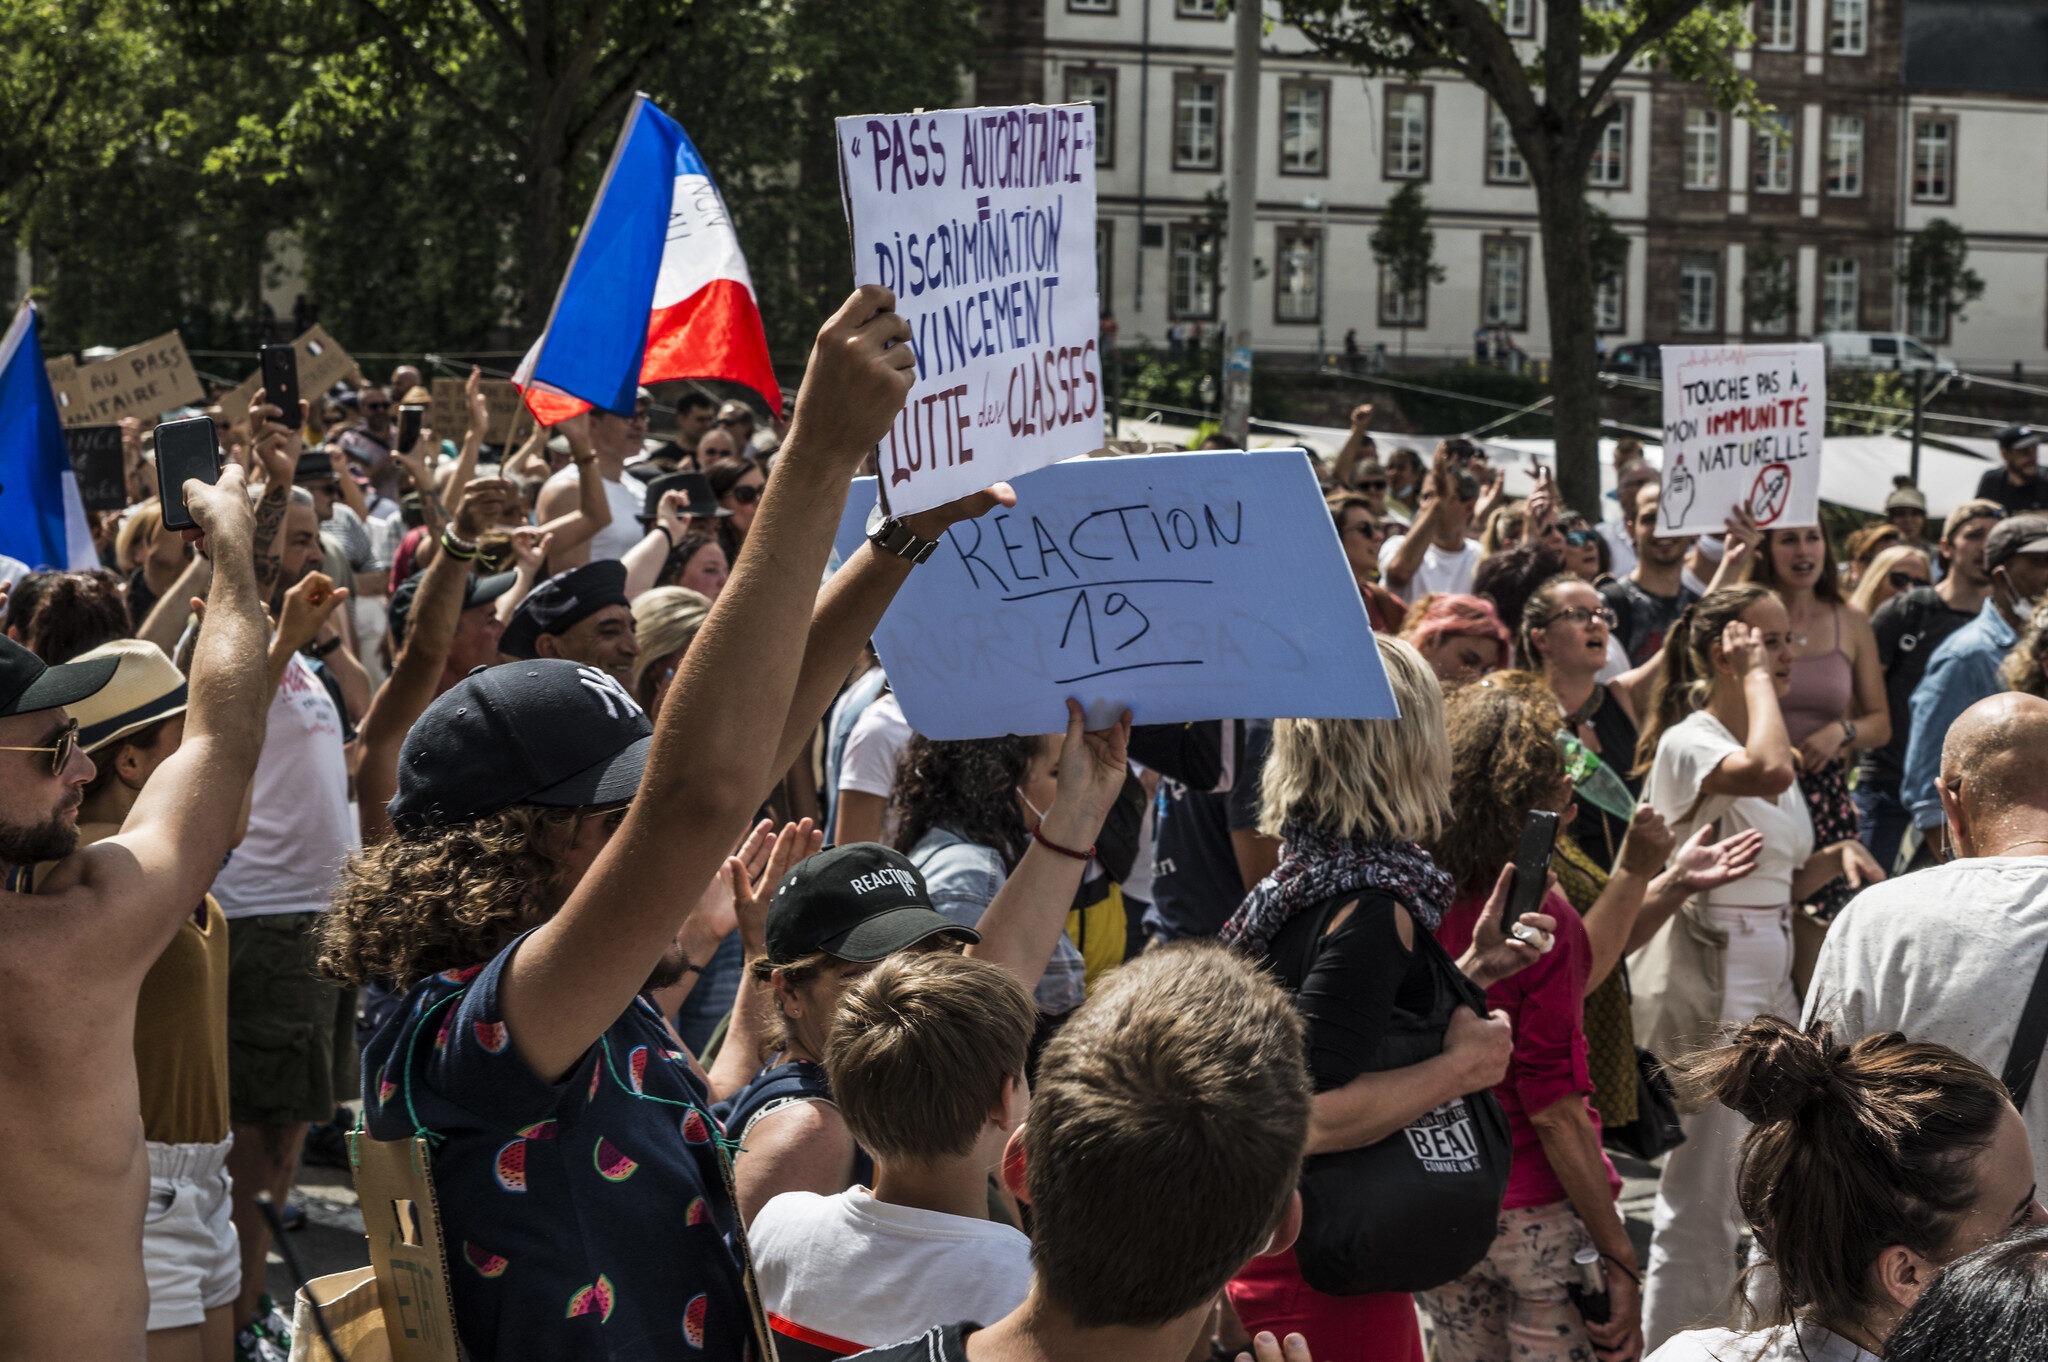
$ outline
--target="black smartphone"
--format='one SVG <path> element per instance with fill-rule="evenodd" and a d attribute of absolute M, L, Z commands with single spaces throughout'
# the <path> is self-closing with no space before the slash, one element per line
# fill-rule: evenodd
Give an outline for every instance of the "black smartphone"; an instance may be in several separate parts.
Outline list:
<path fill-rule="evenodd" d="M 285 425 L 296 428 L 300 422 L 300 396 L 295 349 L 293 345 L 265 343 L 259 347 L 259 362 L 266 402 L 279 408 Z"/>
<path fill-rule="evenodd" d="M 1536 810 L 1527 814 L 1515 863 L 1514 881 L 1509 894 L 1502 924 L 1503 933 L 1511 935 L 1523 914 L 1539 911 L 1546 894 L 1548 874 L 1561 815 L 1553 811 Z"/>
<path fill-rule="evenodd" d="M 399 417 L 397 443 L 394 448 L 397 453 L 409 452 L 420 436 L 426 407 L 418 404 L 403 404 L 398 407 Z"/>
<path fill-rule="evenodd" d="M 185 502 L 183 487 L 187 480 L 196 479 L 210 485 L 217 482 L 223 465 L 216 427 L 211 418 L 203 415 L 158 425 L 153 437 L 164 528 L 179 530 L 198 528 Z"/>

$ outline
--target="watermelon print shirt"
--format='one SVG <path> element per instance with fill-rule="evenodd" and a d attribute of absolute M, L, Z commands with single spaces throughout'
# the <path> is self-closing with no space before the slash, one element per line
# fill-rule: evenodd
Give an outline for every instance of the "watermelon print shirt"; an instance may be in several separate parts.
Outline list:
<path fill-rule="evenodd" d="M 435 1139 L 433 1167 L 458 1332 L 468 1356 L 504 1362 L 635 1362 L 639 1359 L 742 1360 L 750 1329 L 738 1262 L 727 1243 L 739 1223 L 721 1174 L 709 1099 L 669 1028 L 646 1000 L 637 998 L 560 1085 L 543 1082 L 521 1059 L 502 1019 L 497 992 L 516 940 L 485 966 L 439 974 L 416 986 L 366 1047 L 363 1067 L 369 1130 L 379 1140 L 405 1139 L 422 1129 Z"/>

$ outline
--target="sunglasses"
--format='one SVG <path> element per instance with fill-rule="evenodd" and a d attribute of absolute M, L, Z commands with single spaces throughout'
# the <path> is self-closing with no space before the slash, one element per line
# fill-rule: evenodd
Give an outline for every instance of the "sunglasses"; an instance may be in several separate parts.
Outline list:
<path fill-rule="evenodd" d="M 51 775 L 61 776 L 77 746 L 80 729 L 79 721 L 74 718 L 60 731 L 53 744 L 33 746 L 0 746 L 0 751 L 52 752 Z"/>
<path fill-rule="evenodd" d="M 1594 537 L 1592 533 L 1584 530 L 1571 530 L 1565 532 L 1565 542 L 1570 546 L 1576 548 L 1588 546 L 1592 543 Z"/>
<path fill-rule="evenodd" d="M 1558 610 L 1544 622 L 1546 627 L 1550 624 L 1565 621 L 1587 624 L 1597 620 L 1606 625 L 1611 629 L 1615 626 L 1617 617 L 1611 610 L 1604 608 L 1596 609 L 1576 608 Z"/>
<path fill-rule="evenodd" d="M 743 484 L 734 486 L 726 495 L 732 501 L 743 506 L 756 504 L 762 494 L 762 487 Z"/>
<path fill-rule="evenodd" d="M 367 411 L 389 411 L 392 405 L 388 402 L 368 402 L 361 404 L 362 408 Z"/>
<path fill-rule="evenodd" d="M 1887 581 L 1894 591 L 1903 592 L 1917 586 L 1925 586 L 1929 584 L 1927 578 L 1913 575 L 1907 571 L 1894 570 L 1887 573 Z"/>
<path fill-rule="evenodd" d="M 1360 490 L 1371 492 L 1383 492 L 1389 489 L 1390 483 L 1386 478 L 1362 480 L 1356 484 Z"/>

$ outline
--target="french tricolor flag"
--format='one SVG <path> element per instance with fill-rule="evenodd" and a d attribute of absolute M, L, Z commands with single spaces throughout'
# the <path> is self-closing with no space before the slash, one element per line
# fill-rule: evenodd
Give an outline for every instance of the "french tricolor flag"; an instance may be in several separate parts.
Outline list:
<path fill-rule="evenodd" d="M 781 394 L 770 364 L 762 321 L 741 247 L 707 166 L 684 130 L 643 95 L 637 95 L 578 242 L 545 330 L 524 358 L 514 377 L 537 421 L 550 426 L 593 407 L 630 414 L 640 385 L 683 377 L 737 381 L 761 395 L 771 413 L 780 412 Z"/>

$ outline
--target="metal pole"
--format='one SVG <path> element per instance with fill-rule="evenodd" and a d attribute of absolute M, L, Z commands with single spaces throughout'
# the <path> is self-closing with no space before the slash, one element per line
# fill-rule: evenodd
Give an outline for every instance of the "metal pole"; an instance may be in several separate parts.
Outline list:
<path fill-rule="evenodd" d="M 1921 473 L 1921 455 L 1927 370 L 1923 368 L 1914 370 L 1910 472 L 1916 487 Z"/>
<path fill-rule="evenodd" d="M 1224 401 L 1220 433 L 1235 447 L 1244 447 L 1249 438 L 1252 357 L 1251 338 L 1257 184 L 1260 44 L 1263 15 L 1261 0 L 1236 0 L 1232 87 L 1232 110 L 1228 183 L 1226 317 L 1224 343 Z"/>
<path fill-rule="evenodd" d="M 1328 224 L 1328 200 L 1317 196 L 1304 200 L 1303 207 L 1319 213 L 1319 232 L 1316 258 L 1317 270 L 1316 306 L 1317 310 L 1317 348 L 1314 367 L 1319 372 L 1327 364 L 1327 323 L 1325 313 L 1326 288 L 1325 283 L 1329 253 Z"/>
<path fill-rule="evenodd" d="M 1143 0 L 1141 36 L 1137 184 L 1137 237 L 1134 274 L 1133 312 L 1140 315 L 1144 312 L 1145 279 L 1147 260 L 1145 236 L 1147 220 L 1147 157 L 1149 142 L 1149 99 L 1151 12 L 1152 0 Z"/>

